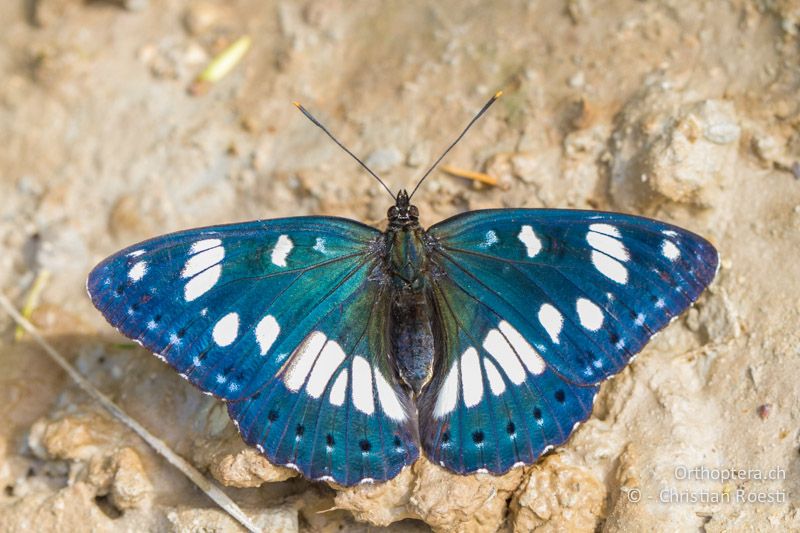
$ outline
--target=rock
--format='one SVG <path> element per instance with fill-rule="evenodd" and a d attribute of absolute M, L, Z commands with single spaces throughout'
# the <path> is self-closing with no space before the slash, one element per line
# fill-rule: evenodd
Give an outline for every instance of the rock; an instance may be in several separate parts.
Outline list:
<path fill-rule="evenodd" d="M 564 140 L 564 156 L 561 162 L 561 170 L 562 180 L 567 187 L 564 193 L 568 206 L 574 206 L 583 208 L 594 207 L 587 201 L 596 197 L 596 192 L 600 178 L 600 166 L 598 162 L 607 147 L 608 137 L 610 132 L 605 124 L 600 124 L 582 129 L 577 129 L 567 134 Z"/>
<path fill-rule="evenodd" d="M 434 465 L 425 459 L 420 459 L 413 467 L 415 478 L 413 492 L 409 501 L 410 509 L 437 532 L 474 532 L 495 531 L 499 529 L 506 517 L 508 500 L 521 481 L 523 473 L 522 468 L 516 468 L 502 476 L 494 476 L 490 474 L 479 474 L 467 476 L 460 476 Z"/>
<path fill-rule="evenodd" d="M 753 135 L 751 142 L 753 150 L 758 157 L 764 162 L 771 163 L 784 160 L 783 148 L 779 140 L 773 135 L 765 133 L 757 133 Z"/>
<path fill-rule="evenodd" d="M 572 88 L 583 88 L 585 85 L 585 74 L 583 71 L 579 71 L 574 74 L 568 79 L 568 85 Z"/>
<path fill-rule="evenodd" d="M 109 496 L 111 504 L 120 511 L 141 507 L 147 503 L 152 495 L 152 486 L 141 459 L 138 454 L 133 448 L 127 447 L 115 451 L 109 455 L 102 457 L 96 456 L 90 461 L 88 469 L 88 481 L 96 487 L 98 496 Z"/>
<path fill-rule="evenodd" d="M 38 458 L 72 461 L 73 467 L 71 477 L 94 487 L 96 496 L 109 496 L 109 501 L 118 511 L 144 506 L 152 494 L 152 487 L 139 454 L 131 447 L 118 448 L 119 428 L 110 418 L 85 406 L 73 413 L 59 413 L 52 419 L 39 419 L 31 428 L 28 439 L 29 448 Z"/>
<path fill-rule="evenodd" d="M 597 529 L 602 518 L 606 493 L 604 484 L 590 472 L 580 467 L 565 464 L 557 453 L 549 456 L 531 469 L 528 477 L 515 493 L 510 506 L 512 517 L 510 521 L 515 531 L 591 531 Z"/>
<path fill-rule="evenodd" d="M 179 508 L 167 513 L 167 518 L 172 527 L 172 531 L 184 533 L 239 533 L 244 530 L 241 525 L 230 516 L 220 509 L 186 508 Z M 263 530 L 272 533 L 294 533 L 299 531 L 298 512 L 291 506 L 287 505 L 282 507 L 254 510 L 244 510 L 254 523 Z"/>
<path fill-rule="evenodd" d="M 397 477 L 385 483 L 359 485 L 338 491 L 335 497 L 336 508 L 350 511 L 358 520 L 380 526 L 387 526 L 394 522 L 409 518 L 419 518 L 409 507 L 409 503 L 415 478 L 411 468 L 405 468 Z"/>
<path fill-rule="evenodd" d="M 517 468 L 502 476 L 483 474 L 467 476 L 456 475 L 421 458 L 415 464 L 387 483 L 361 485 L 339 491 L 335 498 L 335 508 L 352 512 L 356 519 L 377 525 L 384 526 L 403 519 L 416 518 L 423 520 L 436 531 L 470 532 L 495 531 L 500 527 L 506 516 L 508 500 L 522 478 L 522 469 Z"/>
<path fill-rule="evenodd" d="M 666 201 L 697 207 L 709 207 L 727 176 L 732 176 L 737 157 L 737 142 L 742 132 L 732 103 L 724 100 L 707 100 L 684 102 L 682 95 L 671 92 L 662 86 L 653 86 L 627 103 L 618 118 L 611 145 L 611 178 L 610 191 L 615 203 L 624 208 L 634 210 L 645 210 Z"/>
<path fill-rule="evenodd" d="M 698 321 L 700 325 L 699 331 L 704 343 L 712 342 L 721 343 L 735 339 L 739 337 L 742 329 L 738 311 L 725 289 L 718 284 L 710 289 L 708 294 L 697 307 L 698 311 Z"/>
<path fill-rule="evenodd" d="M 215 458 L 209 469 L 214 478 L 224 485 L 242 488 L 257 487 L 266 482 L 278 482 L 295 477 L 297 473 L 289 469 L 273 465 L 254 448 L 246 448 L 234 454 L 225 454 Z"/>
<path fill-rule="evenodd" d="M 194 463 L 201 468 L 207 468 L 213 477 L 223 485 L 241 488 L 259 487 L 264 483 L 269 483 L 283 481 L 299 475 L 296 471 L 272 464 L 254 448 L 247 447 L 238 435 L 230 430 L 227 435 L 210 440 L 202 440 L 193 452 Z"/>
<path fill-rule="evenodd" d="M 31 428 L 28 438 L 28 445 L 37 457 L 44 459 L 58 459 L 89 462 L 95 455 L 101 454 L 101 450 L 110 446 L 118 432 L 113 421 L 85 406 L 83 409 L 75 409 L 75 414 L 61 414 L 52 419 L 39 419 Z"/>
<path fill-rule="evenodd" d="M 39 492 L 17 500 L 8 506 L 0 507 L 0 530 L 9 532 L 22 531 L 88 531 L 109 532 L 114 531 L 114 523 L 95 502 L 95 488 L 86 483 L 78 482 L 54 492 Z"/>
<path fill-rule="evenodd" d="M 797 177 L 796 167 L 800 158 L 800 137 L 793 136 L 788 139 L 769 133 L 762 131 L 755 131 L 752 136 L 751 141 L 751 146 L 755 154 L 767 168 L 772 167 L 791 172 Z"/>

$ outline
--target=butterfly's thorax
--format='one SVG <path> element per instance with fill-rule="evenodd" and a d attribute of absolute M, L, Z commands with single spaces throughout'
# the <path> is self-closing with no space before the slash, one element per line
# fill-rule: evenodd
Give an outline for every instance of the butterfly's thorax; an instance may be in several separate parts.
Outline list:
<path fill-rule="evenodd" d="M 397 230 L 391 230 L 387 231 L 390 270 L 393 285 L 398 288 L 411 289 L 417 289 L 422 288 L 425 273 L 427 269 L 428 258 L 423 241 L 424 231 L 419 226 L 412 228 L 404 228 Z"/>
<path fill-rule="evenodd" d="M 428 274 L 430 261 L 426 246 L 425 231 L 420 227 L 416 208 L 409 205 L 407 196 L 401 191 L 397 203 L 389 212 L 389 226 L 386 232 L 386 256 L 392 289 L 390 321 L 392 351 L 398 372 L 403 381 L 417 394 L 430 379 L 435 348 L 432 326 L 432 307 Z"/>

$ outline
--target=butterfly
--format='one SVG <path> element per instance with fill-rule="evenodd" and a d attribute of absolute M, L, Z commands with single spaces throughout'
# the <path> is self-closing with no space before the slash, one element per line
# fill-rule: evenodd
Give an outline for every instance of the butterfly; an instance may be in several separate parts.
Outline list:
<path fill-rule="evenodd" d="M 678 227 L 642 217 L 608 212 L 552 209 L 499 209 L 465 212 L 424 229 L 411 199 L 415 190 L 394 195 L 385 232 L 345 218 L 317 216 L 263 220 L 180 231 L 133 245 L 105 259 L 90 272 L 87 285 L 92 302 L 115 328 L 149 349 L 202 391 L 223 400 L 244 441 L 255 447 L 273 463 L 294 468 L 311 480 L 327 480 L 343 486 L 390 480 L 422 455 L 454 473 L 504 473 L 515 466 L 533 463 L 554 446 L 564 443 L 578 424 L 589 417 L 600 382 L 621 371 L 655 334 L 696 300 L 713 279 L 718 268 L 718 253 L 706 239 Z M 341 145 L 319 122 L 298 105 L 310 119 Z M 497 95 L 485 105 L 457 140 L 491 104 Z"/>

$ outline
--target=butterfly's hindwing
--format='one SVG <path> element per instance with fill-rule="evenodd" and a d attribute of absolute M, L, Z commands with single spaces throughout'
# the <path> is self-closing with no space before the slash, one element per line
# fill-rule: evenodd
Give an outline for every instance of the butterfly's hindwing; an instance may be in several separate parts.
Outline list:
<path fill-rule="evenodd" d="M 620 371 L 656 332 L 693 302 L 714 277 L 718 262 L 716 251 L 704 239 L 684 230 L 644 218 L 609 213 L 557 210 L 498 210 L 466 213 L 431 227 L 432 257 L 444 273 L 434 284 L 444 339 L 435 377 L 420 401 L 420 432 L 425 453 L 454 471 L 469 472 L 484 469 L 499 474 L 518 462 L 532 463 L 546 446 L 563 443 L 575 424 L 589 416 L 597 382 Z"/>
<path fill-rule="evenodd" d="M 387 356 L 389 352 L 385 333 L 388 301 L 385 292 L 376 284 L 363 284 L 360 290 L 319 322 L 288 360 L 277 376 L 252 398 L 229 403 L 229 411 L 247 442 L 258 447 L 275 463 L 295 466 L 311 479 L 331 479 L 343 485 L 350 485 L 368 480 L 386 480 L 396 476 L 404 466 L 412 464 L 418 456 L 416 422 L 407 394 L 397 384 Z"/>
<path fill-rule="evenodd" d="M 436 285 L 434 293 L 441 322 L 443 342 L 441 349 L 444 356 L 437 363 L 434 379 L 419 400 L 421 442 L 427 456 L 433 461 L 459 473 L 468 473 L 483 470 L 502 474 L 517 463 L 532 464 L 547 448 L 564 443 L 577 422 L 584 420 L 591 412 L 596 386 L 581 386 L 566 381 L 547 365 L 525 338 L 526 330 L 520 322 L 514 325 L 447 278 L 442 278 Z"/>
<path fill-rule="evenodd" d="M 382 245 L 379 231 L 344 219 L 311 217 L 257 222 L 192 230 L 164 236 L 128 248 L 101 262 L 89 276 L 88 289 L 93 302 L 114 326 L 164 359 L 182 375 L 203 390 L 230 402 L 229 409 L 248 442 L 257 446 L 276 463 L 293 465 L 309 477 L 326 477 L 342 484 L 352 484 L 364 478 L 388 479 L 418 456 L 407 398 L 388 373 L 386 328 L 375 322 L 366 323 L 371 310 L 378 320 L 386 311 L 372 308 L 385 298 L 368 278 L 376 263 L 376 248 Z M 368 392 L 363 380 L 369 376 L 372 385 Z M 337 452 L 327 455 L 326 446 Z M 328 434 L 335 444 L 326 443 Z"/>

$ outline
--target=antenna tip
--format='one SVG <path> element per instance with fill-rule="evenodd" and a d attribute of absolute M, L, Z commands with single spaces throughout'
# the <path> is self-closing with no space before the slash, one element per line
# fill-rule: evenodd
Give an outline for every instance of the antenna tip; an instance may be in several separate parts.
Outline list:
<path fill-rule="evenodd" d="M 292 104 L 299 109 L 302 107 L 300 103 L 297 101 L 293 101 Z"/>
<path fill-rule="evenodd" d="M 493 99 L 495 99 L 495 100 L 499 98 L 503 95 L 503 91 L 501 90 L 499 91 L 497 91 L 494 96 Z"/>

